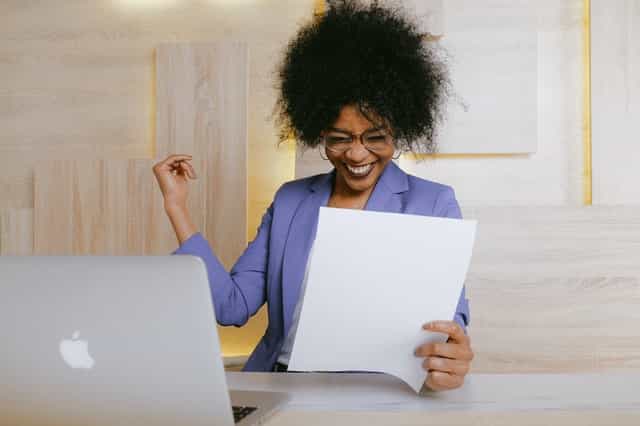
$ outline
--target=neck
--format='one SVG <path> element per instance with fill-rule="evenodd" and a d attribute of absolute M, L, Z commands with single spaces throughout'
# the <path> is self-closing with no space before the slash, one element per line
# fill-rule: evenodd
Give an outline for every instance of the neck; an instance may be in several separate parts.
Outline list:
<path fill-rule="evenodd" d="M 363 191 L 354 191 L 337 175 L 329 201 L 328 206 L 333 207 L 357 209 L 363 209 L 373 190 L 375 185 Z"/>

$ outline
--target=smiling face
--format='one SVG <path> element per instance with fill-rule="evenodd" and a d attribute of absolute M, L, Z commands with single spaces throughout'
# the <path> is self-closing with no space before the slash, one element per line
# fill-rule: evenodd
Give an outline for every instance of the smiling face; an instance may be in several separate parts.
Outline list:
<path fill-rule="evenodd" d="M 325 148 L 326 156 L 336 169 L 336 184 L 335 191 L 347 195 L 357 196 L 370 193 L 387 164 L 391 161 L 394 153 L 394 143 L 381 144 L 382 146 L 374 151 L 366 149 L 360 141 L 356 140 L 349 149 L 341 153 Z M 375 131 L 381 128 L 370 121 L 355 107 L 350 105 L 342 108 L 339 116 L 332 126 L 323 133 L 328 136 L 337 135 L 360 135 L 364 133 L 370 135 L 372 141 L 376 141 L 376 137 L 380 137 L 380 132 Z"/>

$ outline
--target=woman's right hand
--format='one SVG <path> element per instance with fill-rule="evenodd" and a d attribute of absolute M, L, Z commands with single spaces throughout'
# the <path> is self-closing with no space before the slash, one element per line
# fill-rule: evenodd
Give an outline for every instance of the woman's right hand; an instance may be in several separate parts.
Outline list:
<path fill-rule="evenodd" d="M 192 155 L 171 155 L 153 166 L 153 171 L 163 195 L 164 199 L 165 210 L 178 209 L 186 209 L 188 196 L 188 179 L 197 179 L 195 171 L 190 162 L 192 159 Z"/>
<path fill-rule="evenodd" d="M 193 158 L 189 155 L 171 155 L 164 160 L 158 163 L 153 166 L 153 171 L 159 185 L 164 198 L 164 207 L 172 225 L 179 243 L 181 244 L 196 233 L 196 229 L 190 217 L 187 206 L 188 192 L 188 179 L 197 179 L 197 177 L 192 165 L 188 162 Z"/>

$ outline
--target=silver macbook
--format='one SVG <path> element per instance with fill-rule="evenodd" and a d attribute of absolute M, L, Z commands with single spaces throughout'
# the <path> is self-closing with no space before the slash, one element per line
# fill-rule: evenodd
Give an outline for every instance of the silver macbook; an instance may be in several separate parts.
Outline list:
<path fill-rule="evenodd" d="M 286 398 L 286 394 L 257 392 L 228 392 L 206 271 L 201 259 L 190 256 L 124 257 L 0 257 L 0 425 L 149 425 L 234 425 L 233 401 L 240 425 L 258 424 L 273 413 Z"/>

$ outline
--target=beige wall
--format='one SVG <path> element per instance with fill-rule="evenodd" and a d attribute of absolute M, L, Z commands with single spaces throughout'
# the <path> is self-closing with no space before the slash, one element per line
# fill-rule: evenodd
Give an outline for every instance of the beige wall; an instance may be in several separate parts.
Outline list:
<path fill-rule="evenodd" d="M 275 97 L 274 82 L 275 68 L 280 53 L 300 23 L 312 18 L 315 0 L 204 0 L 200 1 L 98 0 L 89 2 L 77 0 L 37 2 L 10 0 L 0 2 L 0 209 L 2 242 L 6 252 L 15 247 L 15 252 L 25 253 L 29 231 L 24 228 L 32 214 L 35 164 L 39 161 L 65 158 L 80 159 L 116 159 L 153 158 L 155 135 L 154 50 L 160 43 L 180 41 L 212 41 L 228 38 L 248 41 L 249 49 L 249 169 L 248 238 L 252 238 L 265 208 L 279 185 L 293 177 L 293 146 L 278 147 L 270 115 Z M 226 329 L 222 331 L 223 349 L 227 355 L 246 353 L 264 331 L 265 317 L 261 314 L 244 329 Z"/>
<path fill-rule="evenodd" d="M 640 204 L 640 146 L 640 122 L 638 118 L 640 111 L 640 0 L 592 0 L 592 43 L 593 152 L 594 204 L 611 205 Z"/>
<path fill-rule="evenodd" d="M 208 0 L 194 1 L 108 0 L 87 2 L 76 0 L 35 3 L 13 0 L 0 2 L 0 248 L 13 247 L 17 253 L 28 254 L 33 203 L 34 167 L 38 161 L 65 158 L 124 159 L 153 157 L 155 133 L 154 48 L 166 41 L 209 41 L 224 38 L 247 40 L 249 47 L 249 169 L 248 238 L 252 237 L 262 214 L 280 184 L 294 176 L 294 151 L 291 145 L 278 148 L 270 116 L 275 96 L 273 80 L 277 56 L 300 23 L 311 18 L 315 0 Z M 501 25 L 511 23 L 505 3 L 518 8 L 517 17 L 530 16 L 538 38 L 538 145 L 536 154 L 508 156 L 460 156 L 417 163 L 405 158 L 401 164 L 407 171 L 454 186 L 463 208 L 497 205 L 522 206 L 508 212 L 533 206 L 579 206 L 582 202 L 582 71 L 582 1 L 489 1 L 497 10 L 478 8 L 490 17 L 489 24 Z M 622 137 L 608 138 L 608 130 L 619 117 L 600 103 L 601 128 L 594 128 L 595 203 L 609 204 L 637 204 L 637 185 L 630 185 L 638 176 L 630 120 Z M 594 102 L 609 102 L 620 107 L 620 97 L 638 88 L 631 75 L 638 56 L 633 49 L 639 0 L 618 0 L 615 8 L 608 8 L 608 2 L 594 2 L 594 62 L 603 60 L 596 54 L 610 52 L 605 42 L 597 51 L 597 38 L 609 33 L 623 49 L 617 63 L 605 62 L 629 78 L 616 80 L 615 91 L 607 91 L 607 79 L 594 75 L 594 86 L 601 83 L 602 92 L 594 93 Z M 261 315 L 243 330 L 227 329 L 223 331 L 223 347 L 227 356 L 247 353 L 264 329 L 265 317 Z M 606 216 L 603 221 L 627 229 L 637 211 L 630 214 Z M 573 223 L 586 221 L 583 212 L 571 212 L 563 229 L 575 235 Z M 637 295 L 637 269 L 629 270 L 626 288 Z M 469 293 L 490 302 L 492 293 L 474 287 Z M 488 259 L 486 251 L 482 268 L 496 267 L 501 259 Z M 554 255 L 554 250 L 542 239 L 540 244 Z M 567 237 L 567 244 L 579 244 L 580 234 L 575 241 Z M 612 26 L 619 29 L 614 34 L 604 31 Z M 544 218 L 547 209 L 534 210 Z M 540 250 L 529 257 L 544 256 Z M 612 280 L 613 291 L 620 284 Z M 597 303 L 598 293 L 589 301 Z M 633 251 L 624 255 L 632 259 Z"/>

